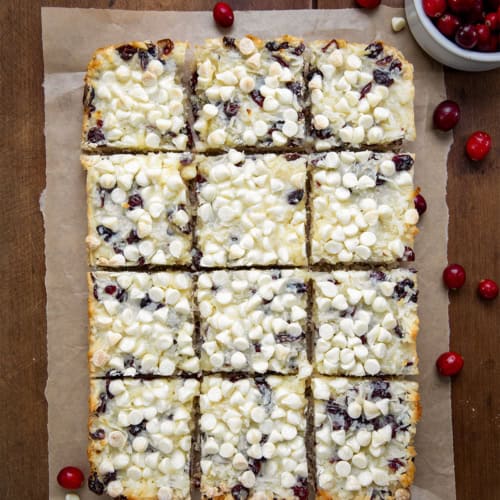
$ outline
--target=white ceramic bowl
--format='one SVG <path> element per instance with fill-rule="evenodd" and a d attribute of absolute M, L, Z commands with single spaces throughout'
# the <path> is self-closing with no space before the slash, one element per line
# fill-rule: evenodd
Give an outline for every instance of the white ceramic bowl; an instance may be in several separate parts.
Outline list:
<path fill-rule="evenodd" d="M 500 67 L 500 52 L 495 52 L 487 53 L 468 50 L 463 49 L 440 33 L 438 29 L 427 16 L 423 9 L 422 0 L 405 0 L 405 8 L 408 25 L 414 37 L 423 50 L 428 53 L 431 57 L 445 65 L 457 69 L 467 71 L 483 71 L 495 69 Z"/>

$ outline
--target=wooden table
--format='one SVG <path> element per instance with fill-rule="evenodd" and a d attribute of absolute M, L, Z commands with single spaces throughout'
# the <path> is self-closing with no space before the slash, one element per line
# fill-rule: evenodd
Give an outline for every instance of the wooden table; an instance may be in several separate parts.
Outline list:
<path fill-rule="evenodd" d="M 0 344 L 2 354 L 0 388 L 4 414 L 1 425 L 0 454 L 2 466 L 0 496 L 2 500 L 40 500 L 48 497 L 47 444 L 47 407 L 44 395 L 46 379 L 46 330 L 44 272 L 44 228 L 38 200 L 45 183 L 43 83 L 40 6 L 173 10 L 177 9 L 198 10 L 212 9 L 214 0 L 0 0 L 0 16 L 2 22 L 0 80 L 2 174 L 0 184 L 0 198 L 4 206 L 1 216 L 0 262 L 5 278 L 0 290 L 0 302 L 2 306 Z M 475 285 L 482 277 L 493 277 L 500 282 L 500 167 L 495 163 L 500 150 L 500 93 L 500 70 L 478 74 L 445 70 L 448 97 L 460 102 L 463 117 L 454 132 L 456 138 L 448 160 L 448 203 L 450 214 L 448 255 L 450 262 L 458 261 L 466 268 L 469 287 L 451 295 L 450 316 L 452 336 L 451 348 L 462 353 L 466 361 L 465 371 L 453 382 L 453 421 L 457 491 L 459 500 L 500 500 L 499 448 L 500 438 L 500 408 L 498 392 L 500 345 L 500 300 L 487 304 L 476 297 Z M 353 0 L 231 0 L 234 9 L 336 8 L 353 6 Z M 486 160 L 477 165 L 464 157 L 464 142 L 468 133 L 482 128 L 492 135 L 494 147 Z M 402 0 L 387 0 L 388 5 L 401 6 Z"/>

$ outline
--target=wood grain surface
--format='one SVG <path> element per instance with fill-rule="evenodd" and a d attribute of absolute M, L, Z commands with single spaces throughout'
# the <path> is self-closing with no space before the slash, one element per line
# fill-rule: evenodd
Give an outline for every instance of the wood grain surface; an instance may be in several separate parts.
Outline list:
<path fill-rule="evenodd" d="M 48 497 L 47 448 L 47 409 L 44 394 L 46 379 L 46 337 L 43 222 L 39 209 L 39 198 L 45 184 L 45 168 L 43 122 L 43 65 L 41 41 L 40 6 L 55 6 L 130 9 L 195 10 L 211 9 L 214 2 L 209 0 L 0 0 L 1 39 L 0 90 L 0 143 L 3 156 L 0 188 L 1 216 L 0 261 L 4 276 L 0 289 L 1 317 L 2 322 L 0 339 L 1 365 L 0 389 L 4 416 L 0 426 L 1 500 L 41 500 Z M 449 261 L 462 263 L 468 272 L 466 288 L 450 295 L 451 348 L 463 354 L 466 365 L 464 371 L 453 383 L 453 414 L 457 496 L 459 500 L 500 500 L 499 448 L 500 438 L 499 366 L 500 350 L 500 300 L 487 304 L 476 296 L 476 285 L 481 278 L 490 277 L 500 281 L 500 166 L 496 160 L 500 151 L 500 93 L 500 70 L 485 73 L 471 74 L 446 69 L 445 73 L 448 97 L 460 102 L 463 117 L 454 132 L 455 142 L 448 159 Z M 353 0 L 231 0 L 235 9 L 336 8 L 353 6 Z M 478 129 L 488 130 L 495 144 L 487 159 L 477 165 L 464 157 L 464 142 L 469 133 Z M 386 5 L 401 6 L 402 0 L 385 0 Z"/>

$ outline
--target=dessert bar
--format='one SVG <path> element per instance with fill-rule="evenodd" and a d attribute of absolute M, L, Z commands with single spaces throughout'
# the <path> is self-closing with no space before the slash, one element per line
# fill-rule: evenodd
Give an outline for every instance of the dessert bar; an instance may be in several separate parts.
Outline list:
<path fill-rule="evenodd" d="M 208 40 L 195 51 L 196 67 L 192 77 L 192 106 L 195 119 L 194 130 L 198 133 L 200 150 L 217 150 L 242 147 L 262 150 L 295 148 L 303 144 L 305 133 L 304 94 L 304 55 L 305 46 L 302 40 L 288 36 L 266 41 L 249 35 L 240 39 L 226 37 Z"/>
<path fill-rule="evenodd" d="M 86 239 L 89 252 L 90 265 L 113 267 L 156 265 L 189 264 L 191 260 L 192 237 L 191 207 L 188 189 L 188 181 L 196 176 L 194 157 L 189 153 L 150 154 L 143 155 L 82 156 L 82 163 L 87 172 L 88 235 Z"/>
<path fill-rule="evenodd" d="M 192 306 L 192 281 L 189 273 L 177 272 L 162 272 L 150 274 L 131 272 L 107 272 L 101 271 L 88 274 L 89 294 L 89 371 L 92 376 L 102 376 L 169 375 L 182 372 L 192 373 L 199 371 L 199 361 L 195 354 L 193 340 L 194 324 Z"/>
<path fill-rule="evenodd" d="M 135 151 L 168 150 L 185 151 L 190 145 L 190 134 L 186 118 L 186 94 L 181 81 L 187 44 L 166 39 L 155 42 L 135 42 L 98 49 L 89 64 L 85 79 L 82 148 L 88 150 Z"/>
<path fill-rule="evenodd" d="M 418 385 L 414 382 L 378 379 L 357 379 L 316 377 L 313 382 L 316 458 L 317 498 L 351 500 L 370 498 L 377 499 L 410 500 L 410 494 L 408 489 L 412 483 L 415 470 L 413 441 L 420 413 Z"/>
<path fill-rule="evenodd" d="M 417 303 L 418 293 L 416 271 L 404 269 L 386 270 L 377 269 L 369 271 L 335 271 L 331 273 L 317 273 L 313 275 L 314 296 L 313 317 L 315 336 L 314 367 L 317 372 L 328 375 L 347 375 L 358 376 L 386 374 L 395 375 L 412 375 L 418 373 L 417 366 L 416 339 L 418 331 Z"/>
<path fill-rule="evenodd" d="M 197 188 L 198 202 L 196 236 L 201 267 L 217 267 L 289 265 L 306 266 L 305 226 L 306 218 L 306 156 L 293 153 L 285 155 L 270 154 L 262 155 L 251 155 L 233 150 L 226 155 L 203 158 L 200 163 Z"/>
<path fill-rule="evenodd" d="M 201 366 L 204 371 L 212 372 L 225 371 L 240 371 L 258 373 L 264 373 L 268 371 L 280 373 L 299 373 L 307 376 L 310 371 L 306 356 L 307 278 L 305 271 L 295 270 L 250 270 L 246 271 L 217 271 L 200 274 L 197 285 L 197 296 L 200 315 L 202 345 L 201 354 Z"/>
<path fill-rule="evenodd" d="M 312 173 L 311 194 L 312 200 L 311 207 L 311 253 L 312 263 L 390 263 L 414 260 L 413 243 L 417 230 L 416 226 L 419 217 L 413 201 L 416 193 L 413 182 L 413 172 L 414 156 L 406 153 L 398 154 L 388 152 L 380 153 L 369 151 L 356 152 L 350 151 L 313 154 L 310 158 Z"/>
<path fill-rule="evenodd" d="M 190 499 L 190 459 L 192 434 L 194 427 L 192 412 L 194 398 L 199 394 L 199 381 L 192 379 L 168 380 L 164 379 L 144 380 L 132 379 L 100 380 L 91 380 L 88 454 L 91 468 L 91 472 L 88 482 L 89 488 L 98 495 L 105 493 L 114 498 L 177 500 Z"/>

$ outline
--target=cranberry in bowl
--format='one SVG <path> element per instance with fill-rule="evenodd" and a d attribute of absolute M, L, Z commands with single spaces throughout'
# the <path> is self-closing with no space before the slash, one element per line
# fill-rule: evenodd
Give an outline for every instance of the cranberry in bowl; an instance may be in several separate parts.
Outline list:
<path fill-rule="evenodd" d="M 478 41 L 474 39 L 480 36 L 484 30 L 480 28 L 480 33 L 473 33 L 478 29 L 471 30 L 468 26 L 466 13 L 457 12 L 457 5 L 465 2 L 458 0 L 446 0 L 447 8 L 445 13 L 441 14 L 442 7 L 441 2 L 436 2 L 435 15 L 433 19 L 427 15 L 424 9 L 423 0 L 405 0 L 405 8 L 408 25 L 414 37 L 421 48 L 433 58 L 444 65 L 464 71 L 483 71 L 495 69 L 500 67 L 500 50 L 489 52 L 483 52 L 476 50 Z M 460 29 L 459 39 L 463 46 L 474 46 L 470 49 L 466 49 L 457 44 L 452 33 L 456 33 Z M 438 28 L 439 20 L 441 16 L 447 16 L 441 23 L 441 27 L 450 37 L 445 36 Z M 487 19 L 471 22 L 472 26 L 484 25 Z M 452 21 L 455 17 L 460 19 L 460 26 L 454 26 Z M 497 37 L 499 32 L 495 31 L 493 36 Z M 427 12 L 431 11 L 427 5 Z"/>

